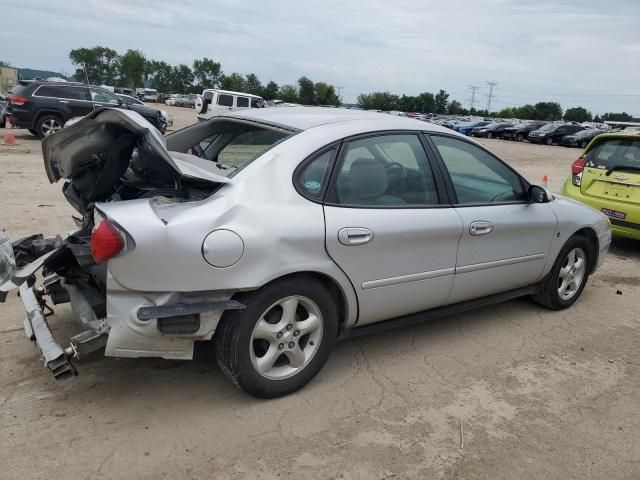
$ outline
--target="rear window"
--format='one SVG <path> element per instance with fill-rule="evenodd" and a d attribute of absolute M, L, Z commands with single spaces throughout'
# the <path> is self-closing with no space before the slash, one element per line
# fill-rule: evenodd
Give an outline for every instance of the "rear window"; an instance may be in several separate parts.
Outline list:
<path fill-rule="evenodd" d="M 54 86 L 49 86 L 45 85 L 40 87 L 34 92 L 34 96 L 45 97 L 50 97 L 57 98 L 60 96 L 59 93 L 59 88 Z"/>
<path fill-rule="evenodd" d="M 640 169 L 640 139 L 623 139 L 609 139 L 600 141 L 585 155 L 585 165 L 589 167 L 596 167 L 609 169 L 615 167 L 631 167 Z"/>
<path fill-rule="evenodd" d="M 237 107 L 249 107 L 249 99 L 245 97 L 237 97 Z"/>
<path fill-rule="evenodd" d="M 218 105 L 230 107 L 234 106 L 233 105 L 233 96 L 224 94 L 220 94 L 218 97 Z"/>

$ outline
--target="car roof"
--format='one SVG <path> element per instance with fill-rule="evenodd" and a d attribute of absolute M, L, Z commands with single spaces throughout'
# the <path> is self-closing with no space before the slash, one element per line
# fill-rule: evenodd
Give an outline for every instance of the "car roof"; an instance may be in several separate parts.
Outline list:
<path fill-rule="evenodd" d="M 218 115 L 213 118 L 227 117 L 275 125 L 296 130 L 305 130 L 323 125 L 331 124 L 339 122 L 353 122 L 367 120 L 376 121 L 376 125 L 383 124 L 385 129 L 411 130 L 445 132 L 455 134 L 452 130 L 437 125 L 406 117 L 368 111 L 339 108 L 315 107 L 268 107 L 237 110 Z"/>
<path fill-rule="evenodd" d="M 226 90 L 220 89 L 206 89 L 202 91 L 204 92 L 214 92 L 231 95 L 249 97 L 251 98 L 262 99 L 260 96 L 248 93 L 243 92 Z"/>

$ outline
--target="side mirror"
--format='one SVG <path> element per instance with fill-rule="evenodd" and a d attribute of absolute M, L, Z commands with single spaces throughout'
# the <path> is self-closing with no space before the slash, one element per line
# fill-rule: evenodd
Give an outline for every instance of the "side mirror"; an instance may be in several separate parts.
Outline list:
<path fill-rule="evenodd" d="M 545 188 L 537 185 L 531 185 L 528 190 L 528 199 L 530 203 L 548 203 L 554 198 L 551 192 Z"/>

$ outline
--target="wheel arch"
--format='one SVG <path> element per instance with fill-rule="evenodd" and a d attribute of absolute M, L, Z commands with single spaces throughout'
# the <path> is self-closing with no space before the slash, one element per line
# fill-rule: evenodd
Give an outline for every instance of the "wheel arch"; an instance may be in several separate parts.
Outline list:
<path fill-rule="evenodd" d="M 584 237 L 593 248 L 592 254 L 590 258 L 589 273 L 593 273 L 595 269 L 598 264 L 599 246 L 599 240 L 595 230 L 589 227 L 583 227 L 575 232 L 572 236 L 580 236 Z"/>
<path fill-rule="evenodd" d="M 333 298 L 335 299 L 338 310 L 339 336 L 342 335 L 343 331 L 351 327 L 357 318 L 357 309 L 358 311 L 357 298 L 354 292 L 345 291 L 345 289 L 339 280 L 326 273 L 308 270 L 290 273 L 274 278 L 267 282 L 262 287 L 284 279 L 299 278 L 311 278 L 320 281 L 328 290 Z"/>

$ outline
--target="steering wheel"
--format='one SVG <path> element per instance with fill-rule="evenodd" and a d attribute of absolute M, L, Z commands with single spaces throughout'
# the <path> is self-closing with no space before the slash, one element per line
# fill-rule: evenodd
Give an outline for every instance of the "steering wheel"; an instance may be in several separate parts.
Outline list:
<path fill-rule="evenodd" d="M 386 163 L 385 168 L 389 176 L 395 179 L 399 179 L 403 180 L 407 178 L 407 174 L 404 166 L 398 162 L 391 162 L 387 164 Z"/>
<path fill-rule="evenodd" d="M 191 154 L 201 158 L 205 158 L 205 154 L 204 150 L 199 143 L 193 146 L 190 148 Z"/>

